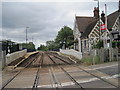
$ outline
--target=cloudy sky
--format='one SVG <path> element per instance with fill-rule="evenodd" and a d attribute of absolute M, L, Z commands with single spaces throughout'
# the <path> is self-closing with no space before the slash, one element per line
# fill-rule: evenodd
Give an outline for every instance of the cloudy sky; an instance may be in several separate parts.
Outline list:
<path fill-rule="evenodd" d="M 27 2 L 29 1 L 24 2 L 22 2 L 26 0 L 22 0 L 21 2 L 7 2 L 9 0 L 5 0 L 7 1 L 5 2 L 2 2 L 2 39 L 11 39 L 12 41 L 21 42 L 25 42 L 25 31 L 26 27 L 30 27 L 28 29 L 28 41 L 32 41 L 32 37 L 33 37 L 33 41 L 37 47 L 41 44 L 46 44 L 44 43 L 48 40 L 54 40 L 56 36 L 58 31 L 65 25 L 69 26 L 69 27 L 73 28 L 74 24 L 74 22 L 75 14 L 81 16 L 93 16 L 93 9 L 96 5 L 97 7 L 97 2 L 93 1 L 93 0 L 88 2 L 88 1 L 84 0 L 87 2 L 76 2 L 78 1 L 71 2 L 65 1 L 67 2 L 54 2 L 56 1 L 48 2 Z M 117 10 L 118 10 L 118 0 L 113 1 L 115 2 L 100 2 L 100 7 L 101 11 L 104 10 L 104 4 L 106 3 L 108 7 L 108 14 L 109 14 Z M 12 0 L 14 1 L 16 0 Z"/>

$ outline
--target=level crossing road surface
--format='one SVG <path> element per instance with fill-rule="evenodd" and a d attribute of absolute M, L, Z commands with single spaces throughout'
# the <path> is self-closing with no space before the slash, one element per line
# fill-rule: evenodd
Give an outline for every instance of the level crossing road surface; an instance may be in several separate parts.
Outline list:
<path fill-rule="evenodd" d="M 102 64 L 90 66 L 81 66 L 80 64 L 76 64 L 69 59 L 65 57 L 65 58 L 55 53 L 51 52 L 39 52 L 35 58 L 32 63 L 27 63 L 27 61 L 23 62 L 24 65 L 22 65 L 18 66 L 18 67 L 11 71 L 3 71 L 3 89 L 6 88 L 46 88 L 83 88 L 81 89 L 90 88 L 117 88 L 118 86 L 118 76 L 119 78 L 118 69 L 118 63 L 116 62 L 114 62 Z M 29 66 L 25 67 L 24 66 L 28 65 Z M 28 58 L 27 60 L 29 61 Z"/>

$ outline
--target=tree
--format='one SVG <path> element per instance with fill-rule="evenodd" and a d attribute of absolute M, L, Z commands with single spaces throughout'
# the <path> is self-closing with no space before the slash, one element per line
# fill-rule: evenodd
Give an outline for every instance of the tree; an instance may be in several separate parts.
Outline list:
<path fill-rule="evenodd" d="M 22 43 L 22 48 L 25 48 L 29 50 L 35 50 L 35 46 L 33 42 L 28 42 L 30 43 L 25 44 L 27 43 Z M 27 46 L 27 47 L 26 48 L 26 46 Z"/>
<path fill-rule="evenodd" d="M 55 43 L 59 45 L 59 47 L 63 47 L 62 46 L 65 41 L 65 47 L 70 47 L 68 46 L 73 45 L 71 44 L 74 39 L 73 32 L 73 31 L 70 27 L 66 26 L 62 27 L 64 28 L 60 28 L 62 29 L 59 31 L 57 36 L 55 40 Z"/>
<path fill-rule="evenodd" d="M 41 46 L 37 48 L 39 49 L 37 50 L 46 51 L 48 50 L 46 46 L 44 45 L 39 45 Z"/>
<path fill-rule="evenodd" d="M 95 45 L 93 45 L 93 48 L 99 48 L 99 50 L 102 46 L 103 48 L 103 41 L 101 40 Z"/>
<path fill-rule="evenodd" d="M 120 48 L 120 41 L 112 41 L 112 46 L 113 48 L 117 47 Z"/>
<path fill-rule="evenodd" d="M 52 51 L 55 47 L 55 42 L 53 41 L 46 41 L 46 45 L 49 51 Z"/>

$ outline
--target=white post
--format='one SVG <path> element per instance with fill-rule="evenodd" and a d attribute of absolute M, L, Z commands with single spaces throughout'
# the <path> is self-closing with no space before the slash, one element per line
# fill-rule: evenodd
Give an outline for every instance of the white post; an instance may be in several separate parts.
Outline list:
<path fill-rule="evenodd" d="M 91 49 L 91 44 L 89 39 L 88 43 L 89 45 L 89 53 Z"/>
<path fill-rule="evenodd" d="M 78 38 L 78 47 L 80 53 L 81 51 L 81 40 L 82 39 Z"/>
<path fill-rule="evenodd" d="M 107 48 L 107 5 L 105 3 L 105 28 L 106 26 L 105 35 L 105 48 Z"/>
<path fill-rule="evenodd" d="M 75 47 L 76 43 L 74 43 L 74 50 L 76 50 L 76 45 Z"/>

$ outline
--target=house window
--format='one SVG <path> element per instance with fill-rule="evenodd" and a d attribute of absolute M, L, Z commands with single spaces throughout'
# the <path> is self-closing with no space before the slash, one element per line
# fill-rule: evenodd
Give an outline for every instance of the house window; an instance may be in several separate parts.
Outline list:
<path fill-rule="evenodd" d="M 84 40 L 84 48 L 86 48 L 86 40 Z"/>
<path fill-rule="evenodd" d="M 116 33 L 114 36 L 114 39 L 117 39 L 118 37 L 118 35 Z"/>
<path fill-rule="evenodd" d="M 83 51 L 83 47 L 82 49 L 83 45 L 82 40 L 81 42 L 81 52 Z"/>

